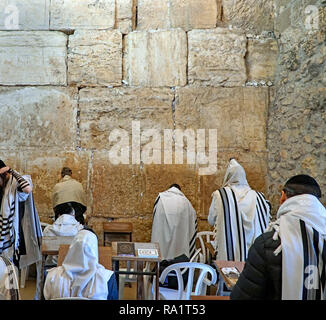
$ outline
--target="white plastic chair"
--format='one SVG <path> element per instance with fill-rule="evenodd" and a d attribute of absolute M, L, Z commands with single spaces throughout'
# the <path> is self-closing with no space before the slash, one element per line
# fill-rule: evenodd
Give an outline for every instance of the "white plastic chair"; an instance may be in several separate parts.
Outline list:
<path fill-rule="evenodd" d="M 171 265 L 164 269 L 160 277 L 159 281 L 163 284 L 167 276 L 171 271 L 175 271 L 177 277 L 178 285 L 178 290 L 163 287 L 159 287 L 160 299 L 167 300 L 190 300 L 191 295 L 206 295 L 206 291 L 207 287 L 216 283 L 217 277 L 216 271 L 210 266 L 206 264 L 193 262 L 184 262 Z M 186 288 L 184 288 L 182 273 L 187 269 L 189 270 L 188 279 Z M 196 268 L 201 271 L 196 282 L 194 291 L 192 291 L 194 283 L 194 277 Z M 211 280 L 207 279 L 208 272 L 211 276 Z M 155 281 L 152 289 L 155 291 Z"/>
<path fill-rule="evenodd" d="M 200 247 L 201 251 L 199 254 L 199 262 L 202 263 L 208 263 L 209 250 L 205 247 L 205 243 L 206 242 L 209 242 L 208 243 L 213 239 L 214 233 L 213 231 L 202 231 L 197 233 L 196 239 L 198 239 L 200 243 Z M 205 238 L 205 242 L 204 242 L 204 240 Z"/>

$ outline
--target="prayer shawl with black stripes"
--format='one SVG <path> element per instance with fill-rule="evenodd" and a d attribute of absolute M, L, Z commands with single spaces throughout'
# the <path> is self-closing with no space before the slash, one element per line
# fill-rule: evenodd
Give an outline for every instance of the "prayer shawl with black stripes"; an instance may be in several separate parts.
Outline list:
<path fill-rule="evenodd" d="M 315 196 L 308 194 L 304 194 L 288 198 L 280 207 L 277 214 L 277 221 L 273 223 L 268 227 L 267 231 L 275 230 L 274 237 L 275 240 L 279 236 L 281 240 L 281 246 L 274 251 L 275 256 L 282 250 L 282 300 L 325 300 L 326 296 L 326 292 L 325 288 L 326 282 L 326 209 Z"/>
<path fill-rule="evenodd" d="M 180 190 L 174 187 L 173 187 L 159 194 L 154 205 L 153 220 L 151 242 L 159 242 L 162 260 L 172 259 L 183 254 L 184 254 L 190 259 L 195 251 L 195 242 L 197 231 L 197 221 L 196 212 L 190 202 Z"/>
<path fill-rule="evenodd" d="M 18 285 L 17 270 L 12 262 L 7 258 L 3 256 L 0 256 L 0 300 L 20 300 L 19 288 Z"/>
<path fill-rule="evenodd" d="M 252 190 L 248 184 L 245 172 L 240 164 L 236 160 L 232 159 L 229 164 L 224 180 L 223 187 L 212 194 L 212 202 L 210 210 L 210 215 L 216 215 L 214 230 L 215 234 L 213 244 L 217 252 L 216 259 L 219 260 L 245 261 L 250 247 L 256 238 L 265 231 L 269 223 L 270 215 L 270 206 L 262 193 Z"/>
<path fill-rule="evenodd" d="M 32 191 L 28 194 L 18 191 L 18 184 L 16 179 L 12 176 L 10 176 L 5 189 L 0 212 L 0 229 L 1 233 L 0 244 L 0 254 L 7 256 L 12 262 L 14 255 L 19 264 L 19 269 L 23 268 L 36 262 L 41 261 L 41 255 L 40 248 L 41 244 L 42 232 L 38 215 L 34 202 Z M 32 187 L 32 182 L 30 176 L 27 175 L 23 177 Z M 23 205 L 19 207 L 19 203 L 23 203 Z"/>
<path fill-rule="evenodd" d="M 25 201 L 29 195 L 22 192 L 18 192 L 17 188 L 18 184 L 17 180 L 11 175 L 6 185 L 2 199 L 0 214 L 0 230 L 1 234 L 0 239 L 0 254 L 5 254 L 11 260 L 15 252 L 18 247 L 19 241 L 19 201 Z M 24 178 L 29 182 L 28 178 L 25 176 Z"/>

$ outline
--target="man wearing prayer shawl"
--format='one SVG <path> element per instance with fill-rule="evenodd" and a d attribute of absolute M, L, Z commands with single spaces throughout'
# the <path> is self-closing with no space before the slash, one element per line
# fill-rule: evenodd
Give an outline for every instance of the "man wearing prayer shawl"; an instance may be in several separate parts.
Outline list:
<path fill-rule="evenodd" d="M 0 159 L 0 251 L 0 255 L 5 257 L 19 269 L 25 268 L 32 264 L 36 263 L 37 273 L 37 282 L 39 283 L 40 279 L 41 257 L 41 244 L 42 232 L 38 215 L 34 202 L 32 190 L 32 181 L 29 175 L 21 176 L 18 172 L 6 166 L 4 162 Z M 36 292 L 36 297 L 38 296 L 38 292 Z"/>
<path fill-rule="evenodd" d="M 44 296 L 46 300 L 64 298 L 78 297 L 96 300 L 114 300 L 118 299 L 118 293 L 115 275 L 113 271 L 107 269 L 99 263 L 98 250 L 98 240 L 96 235 L 92 232 L 88 230 L 82 230 L 78 232 L 70 246 L 62 265 L 49 270 L 45 280 L 44 291 Z"/>
<path fill-rule="evenodd" d="M 245 171 L 241 165 L 234 159 L 230 159 L 223 182 L 222 188 L 216 191 L 212 195 L 212 201 L 209 211 L 208 222 L 214 226 L 214 237 L 213 244 L 217 253 L 216 260 L 241 261 L 245 261 L 247 257 L 247 253 L 255 238 L 264 232 L 268 225 L 270 217 L 270 205 L 262 193 L 251 189 L 247 181 Z"/>
<path fill-rule="evenodd" d="M 277 220 L 270 224 L 266 232 L 257 238 L 249 251 L 247 262 L 231 294 L 231 299 L 254 299 L 311 300 L 325 300 L 326 296 L 325 286 L 326 282 L 326 210 L 320 201 L 321 191 L 317 181 L 308 175 L 297 175 L 288 180 L 283 188 L 280 201 L 281 205 L 277 213 Z"/>
<path fill-rule="evenodd" d="M 179 185 L 173 184 L 169 189 L 163 192 L 159 193 L 154 205 L 151 242 L 159 242 L 161 254 L 163 260 L 173 259 L 183 254 L 187 256 L 190 260 L 195 251 L 195 240 L 197 232 L 197 221 L 196 212 L 187 198 L 181 191 Z"/>
<path fill-rule="evenodd" d="M 69 237 L 74 236 L 81 230 L 85 227 L 79 223 L 75 218 L 75 212 L 72 206 L 62 207 L 59 212 L 59 216 L 52 225 L 46 227 L 43 232 L 43 236 L 61 236 L 59 237 L 65 236 Z M 45 265 L 47 266 L 51 265 L 52 266 L 56 266 L 57 262 L 57 256 L 51 255 L 47 257 Z"/>

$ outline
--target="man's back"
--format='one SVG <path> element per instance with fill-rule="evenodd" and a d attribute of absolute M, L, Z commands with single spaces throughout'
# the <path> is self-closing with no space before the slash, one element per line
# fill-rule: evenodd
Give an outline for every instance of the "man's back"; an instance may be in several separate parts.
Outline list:
<path fill-rule="evenodd" d="M 61 181 L 54 186 L 53 193 L 53 207 L 55 207 L 60 204 L 68 202 L 77 202 L 85 206 L 86 206 L 86 203 L 85 194 L 81 183 L 74 179 L 69 176 L 65 176 Z"/>
<path fill-rule="evenodd" d="M 196 213 L 191 204 L 181 191 L 174 187 L 164 192 L 160 193 L 154 208 L 153 218 L 152 235 L 151 241 L 159 243 L 163 259 L 172 259 L 182 254 L 184 254 L 190 258 L 194 251 L 195 237 L 197 229 Z"/>

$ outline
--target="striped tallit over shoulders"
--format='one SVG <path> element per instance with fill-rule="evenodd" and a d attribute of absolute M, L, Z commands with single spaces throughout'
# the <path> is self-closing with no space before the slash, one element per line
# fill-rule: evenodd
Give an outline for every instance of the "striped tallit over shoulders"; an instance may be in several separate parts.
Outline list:
<path fill-rule="evenodd" d="M 14 265 L 7 257 L 3 256 L 0 255 L 0 300 L 20 300 L 20 296 L 18 282 L 17 273 Z"/>
<path fill-rule="evenodd" d="M 223 187 L 213 193 L 214 209 L 216 213 L 216 219 L 214 227 L 215 236 L 214 241 L 217 254 L 216 258 L 220 260 L 245 261 L 250 247 L 256 238 L 265 231 L 269 223 L 270 215 L 270 207 L 268 202 L 262 193 L 252 190 L 248 187 L 245 196 L 240 196 L 235 187 Z"/>
<path fill-rule="evenodd" d="M 277 221 L 273 223 L 269 226 L 268 230 L 275 230 L 274 238 L 280 237 L 281 243 L 280 247 L 275 250 L 274 254 L 278 254 L 282 251 L 282 300 L 325 300 L 326 294 L 326 209 L 315 196 L 308 194 L 303 194 L 292 197 L 286 200 L 280 207 L 277 214 Z"/>

